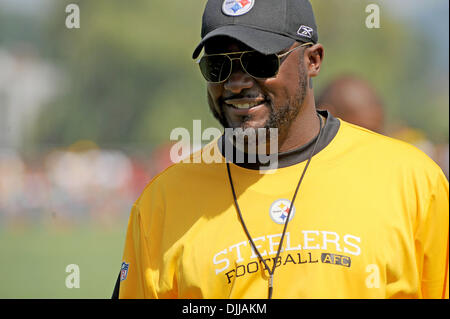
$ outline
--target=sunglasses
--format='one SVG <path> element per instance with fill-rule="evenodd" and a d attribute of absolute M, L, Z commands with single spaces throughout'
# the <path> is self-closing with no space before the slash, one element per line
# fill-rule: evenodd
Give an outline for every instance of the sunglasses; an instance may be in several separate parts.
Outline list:
<path fill-rule="evenodd" d="M 273 54 L 265 55 L 256 51 L 247 51 L 218 54 L 204 55 L 196 62 L 198 63 L 202 74 L 208 83 L 221 83 L 227 80 L 230 76 L 232 72 L 232 68 L 233 60 L 239 60 L 242 68 L 246 73 L 255 78 L 260 79 L 264 79 L 274 77 L 277 75 L 281 63 L 281 59 L 301 47 L 312 45 L 312 42 L 308 42 L 294 48 L 282 54 Z"/>

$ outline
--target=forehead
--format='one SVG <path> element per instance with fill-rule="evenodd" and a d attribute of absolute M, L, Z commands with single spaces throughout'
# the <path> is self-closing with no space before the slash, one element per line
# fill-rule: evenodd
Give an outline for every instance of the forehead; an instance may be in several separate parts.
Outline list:
<path fill-rule="evenodd" d="M 215 37 L 206 41 L 205 46 L 205 53 L 208 54 L 225 53 L 232 52 L 249 51 L 253 49 L 241 42 L 235 39 L 225 36 L 220 37 Z"/>

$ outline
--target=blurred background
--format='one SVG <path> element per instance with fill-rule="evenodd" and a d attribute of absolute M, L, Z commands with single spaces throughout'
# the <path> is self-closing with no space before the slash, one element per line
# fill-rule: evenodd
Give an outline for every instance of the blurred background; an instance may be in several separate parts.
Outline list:
<path fill-rule="evenodd" d="M 192 130 L 193 119 L 201 120 L 202 128 L 219 126 L 208 109 L 204 81 L 190 55 L 200 38 L 201 16 L 206 0 L 185 1 L 141 0 L 126 1 L 112 0 L 0 0 L 0 257 L 0 298 L 110 298 L 120 267 L 128 216 L 132 205 L 151 178 L 169 165 L 170 131 L 178 126 Z M 449 2 L 445 0 L 372 0 L 312 0 L 319 31 L 319 41 L 325 46 L 325 58 L 320 77 L 313 81 L 319 106 L 363 127 L 368 120 L 378 132 L 412 143 L 432 157 L 448 176 L 449 54 L 448 16 Z M 80 29 L 67 29 L 65 8 L 72 2 L 80 7 Z M 380 28 L 367 29 L 365 8 L 372 2 L 380 7 Z M 69 263 L 80 266 L 80 288 L 66 289 L 66 267 Z"/>

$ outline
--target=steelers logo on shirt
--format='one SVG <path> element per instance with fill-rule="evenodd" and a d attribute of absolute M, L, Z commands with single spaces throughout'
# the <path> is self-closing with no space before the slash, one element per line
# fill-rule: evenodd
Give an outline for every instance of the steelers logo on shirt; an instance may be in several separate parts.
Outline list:
<path fill-rule="evenodd" d="M 270 207 L 269 212 L 269 214 L 271 218 L 275 223 L 280 224 L 285 224 L 291 205 L 290 201 L 286 199 L 279 199 L 275 201 L 274 201 Z M 292 205 L 292 211 L 290 215 L 289 221 L 291 221 L 293 218 L 295 214 L 295 207 L 296 206 Z"/>

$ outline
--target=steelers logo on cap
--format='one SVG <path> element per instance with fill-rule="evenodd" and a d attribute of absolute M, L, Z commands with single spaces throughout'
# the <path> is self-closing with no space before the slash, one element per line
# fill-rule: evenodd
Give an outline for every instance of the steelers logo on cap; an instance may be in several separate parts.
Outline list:
<path fill-rule="evenodd" d="M 278 224 L 285 224 L 291 205 L 290 201 L 286 199 L 278 199 L 270 206 L 269 213 L 270 216 L 273 221 Z M 293 204 L 292 207 L 292 211 L 290 215 L 289 221 L 291 221 L 293 218 L 295 214 L 295 208 Z"/>
<path fill-rule="evenodd" d="M 225 15 L 232 16 L 238 16 L 243 15 L 247 13 L 253 8 L 255 0 L 224 0 L 222 7 L 222 10 Z"/>

